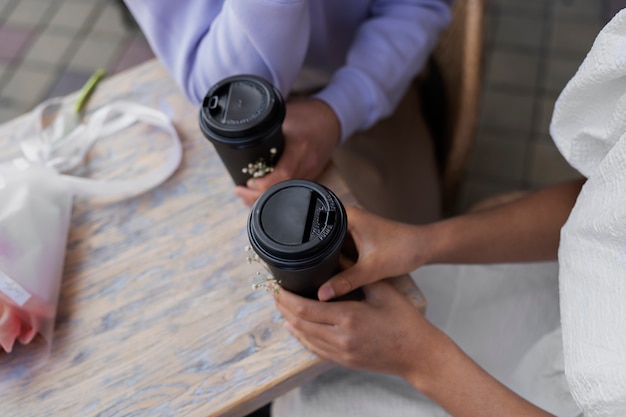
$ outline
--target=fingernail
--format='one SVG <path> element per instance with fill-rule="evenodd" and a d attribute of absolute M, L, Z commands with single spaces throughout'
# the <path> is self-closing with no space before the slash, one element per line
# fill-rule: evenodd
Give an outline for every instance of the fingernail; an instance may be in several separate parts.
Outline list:
<path fill-rule="evenodd" d="M 293 332 L 293 328 L 291 324 L 289 322 L 285 322 L 284 327 L 287 331 L 291 333 Z"/>
<path fill-rule="evenodd" d="M 328 285 L 324 285 L 319 289 L 318 296 L 321 301 L 326 301 L 330 299 L 334 298 L 335 294 L 333 289 L 332 287 Z"/>
<path fill-rule="evenodd" d="M 248 188 L 253 189 L 255 188 L 256 183 L 256 179 L 252 178 L 248 180 L 246 185 L 247 185 Z"/>

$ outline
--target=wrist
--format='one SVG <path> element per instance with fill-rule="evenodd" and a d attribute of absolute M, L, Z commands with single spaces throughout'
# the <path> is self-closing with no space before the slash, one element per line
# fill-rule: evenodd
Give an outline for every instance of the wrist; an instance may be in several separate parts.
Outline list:
<path fill-rule="evenodd" d="M 318 98 L 314 98 L 310 101 L 312 101 L 316 107 L 320 116 L 320 121 L 324 123 L 325 129 L 324 129 L 332 142 L 336 146 L 339 144 L 341 135 L 341 125 L 339 119 L 337 115 L 330 105 L 323 100 Z"/>
<path fill-rule="evenodd" d="M 422 346 L 415 354 L 415 366 L 411 367 L 407 367 L 407 373 L 401 376 L 419 391 L 430 398 L 436 398 L 442 390 L 454 383 L 455 373 L 455 368 L 461 364 L 466 357 L 457 345 L 447 336 L 437 329 L 433 329 L 436 331 L 428 333 L 426 343 L 431 346 L 425 349 Z M 424 355 L 427 351 L 428 355 Z"/>
<path fill-rule="evenodd" d="M 432 342 L 426 358 L 421 350 L 422 356 L 415 355 L 415 369 L 403 376 L 413 387 L 438 404 L 452 415 L 458 416 L 495 415 L 510 415 L 547 417 L 552 415 L 535 406 L 513 392 L 489 374 L 468 356 L 448 337 L 442 333 L 438 333 Z"/>
<path fill-rule="evenodd" d="M 415 247 L 423 248 L 419 254 L 420 258 L 417 262 L 416 267 L 421 265 L 441 263 L 447 258 L 447 255 L 450 251 L 451 242 L 448 236 L 450 234 L 448 221 L 445 220 L 419 226 L 415 226 L 419 231 L 415 234 L 420 241 Z"/>

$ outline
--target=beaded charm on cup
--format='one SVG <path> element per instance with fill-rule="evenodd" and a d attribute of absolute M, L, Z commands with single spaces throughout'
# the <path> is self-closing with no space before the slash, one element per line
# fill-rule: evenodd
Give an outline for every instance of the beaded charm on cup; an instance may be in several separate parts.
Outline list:
<path fill-rule="evenodd" d="M 242 173 L 248 174 L 253 178 L 260 178 L 274 171 L 274 160 L 278 150 L 274 147 L 270 149 L 270 159 L 268 163 L 262 158 L 255 163 L 249 163 L 246 167 L 242 168 Z"/>
<path fill-rule="evenodd" d="M 246 257 L 246 261 L 250 264 L 255 262 L 262 266 L 265 272 L 257 271 L 255 276 L 253 277 L 253 281 L 252 288 L 256 290 L 263 287 L 266 291 L 271 292 L 275 295 L 279 294 L 280 286 L 280 282 L 278 281 L 272 276 L 267 267 L 260 258 L 254 251 L 250 245 L 246 245 L 245 248 L 246 253 L 252 253 Z"/>

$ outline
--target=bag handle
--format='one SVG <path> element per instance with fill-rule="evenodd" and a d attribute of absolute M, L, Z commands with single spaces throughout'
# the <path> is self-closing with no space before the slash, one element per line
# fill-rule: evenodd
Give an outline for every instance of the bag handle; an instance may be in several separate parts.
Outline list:
<path fill-rule="evenodd" d="M 56 118 L 49 128 L 44 128 L 44 119 L 50 108 L 58 107 L 63 108 L 60 98 L 53 98 L 43 103 L 35 109 L 37 136 L 23 139 L 20 145 L 25 159 L 30 163 L 44 164 L 53 168 L 59 172 L 74 169 L 81 163 L 89 150 L 97 140 L 116 133 L 137 122 L 141 122 L 160 128 L 169 134 L 171 143 L 171 150 L 161 165 L 150 171 L 137 177 L 126 180 L 102 180 L 79 177 L 61 173 L 61 177 L 76 194 L 88 196 L 128 196 L 143 193 L 161 184 L 175 172 L 182 159 L 182 147 L 178 133 L 167 116 L 161 112 L 139 104 L 122 101 L 115 102 L 101 108 L 93 113 L 87 124 L 70 125 L 70 131 L 66 134 L 71 119 L 59 109 Z"/>

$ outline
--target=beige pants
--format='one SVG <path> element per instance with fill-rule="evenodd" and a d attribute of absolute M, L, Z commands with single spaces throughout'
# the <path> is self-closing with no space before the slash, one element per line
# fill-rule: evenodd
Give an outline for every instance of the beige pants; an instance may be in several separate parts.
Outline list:
<path fill-rule="evenodd" d="M 369 211 L 387 218 L 407 223 L 418 224 L 433 221 L 441 217 L 441 194 L 440 183 L 432 138 L 425 123 L 422 113 L 417 90 L 413 84 L 398 106 L 394 114 L 378 123 L 367 131 L 357 132 L 335 151 L 333 158 L 335 165 L 362 207 Z"/>

